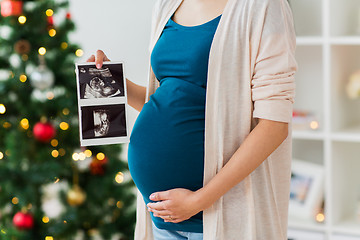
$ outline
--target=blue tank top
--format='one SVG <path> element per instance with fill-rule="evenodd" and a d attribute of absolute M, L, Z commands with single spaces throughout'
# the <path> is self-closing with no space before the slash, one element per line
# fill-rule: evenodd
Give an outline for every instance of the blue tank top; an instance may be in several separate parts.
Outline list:
<path fill-rule="evenodd" d="M 221 15 L 211 20 L 198 26 L 184 26 L 176 23 L 170 18 L 167 23 L 151 54 L 151 65 L 156 77 L 160 81 L 160 86 L 144 105 L 136 120 L 131 133 L 128 149 L 128 159 L 129 169 L 135 184 L 141 193 L 146 204 L 150 202 L 149 197 L 152 192 L 169 190 L 175 188 L 184 188 L 194 191 L 200 189 L 203 185 L 204 159 L 205 102 L 206 98 L 206 87 L 210 47 Z M 157 227 L 161 229 L 192 232 L 203 232 L 202 219 L 202 211 L 188 219 L 179 223 L 164 222 L 162 218 L 151 216 L 152 220 Z"/>

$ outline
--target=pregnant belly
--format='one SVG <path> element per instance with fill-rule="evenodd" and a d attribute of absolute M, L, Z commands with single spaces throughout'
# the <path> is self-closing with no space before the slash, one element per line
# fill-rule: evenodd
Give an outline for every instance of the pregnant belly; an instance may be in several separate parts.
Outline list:
<path fill-rule="evenodd" d="M 189 104 L 185 101 L 179 102 L 174 100 L 176 104 L 172 104 L 172 102 L 161 98 L 161 91 L 158 92 L 159 88 L 150 98 L 150 100 L 145 104 L 136 121 L 131 134 L 128 152 L 128 156 L 129 170 L 136 185 L 144 197 L 145 202 L 149 202 L 148 196 L 154 192 L 168 190 L 174 188 L 186 188 L 194 191 L 202 187 L 203 183 L 204 155 L 204 115 L 205 107 L 201 104 Z M 171 91 L 166 93 L 171 95 Z"/>

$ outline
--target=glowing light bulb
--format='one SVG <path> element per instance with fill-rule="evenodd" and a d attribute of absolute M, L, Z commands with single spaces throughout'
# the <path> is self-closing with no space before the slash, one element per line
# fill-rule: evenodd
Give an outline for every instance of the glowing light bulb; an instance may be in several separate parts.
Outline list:
<path fill-rule="evenodd" d="M 6 121 L 3 125 L 4 128 L 10 128 L 11 127 L 11 123 L 7 122 Z"/>
<path fill-rule="evenodd" d="M 58 146 L 58 140 L 56 139 L 52 139 L 51 141 L 51 145 L 54 147 Z"/>
<path fill-rule="evenodd" d="M 74 161 L 78 161 L 79 160 L 79 156 L 78 153 L 73 153 L 72 157 Z"/>
<path fill-rule="evenodd" d="M 77 57 L 79 57 L 83 56 L 84 53 L 82 49 L 78 49 L 75 53 Z"/>
<path fill-rule="evenodd" d="M 118 172 L 115 177 L 115 181 L 120 184 L 121 183 L 124 181 L 124 174 L 122 172 Z"/>
<path fill-rule="evenodd" d="M 63 148 L 60 148 L 59 151 L 60 156 L 64 156 L 66 152 Z"/>
<path fill-rule="evenodd" d="M 25 24 L 27 20 L 25 16 L 19 16 L 18 18 L 18 22 L 21 24 Z"/>
<path fill-rule="evenodd" d="M 68 44 L 66 42 L 62 42 L 61 44 L 61 48 L 65 50 L 66 48 L 67 50 Z"/>
<path fill-rule="evenodd" d="M 316 221 L 322 223 L 320 222 L 324 222 L 325 218 L 324 214 L 322 213 L 318 213 L 316 216 Z"/>
<path fill-rule="evenodd" d="M 4 114 L 6 112 L 6 108 L 4 104 L 0 104 L 0 114 Z"/>
<path fill-rule="evenodd" d="M 45 240 L 53 240 L 53 237 L 51 236 L 47 236 L 46 235 Z"/>
<path fill-rule="evenodd" d="M 42 220 L 44 223 L 48 223 L 50 221 L 49 217 L 45 216 L 42 218 Z"/>
<path fill-rule="evenodd" d="M 52 9 L 47 9 L 46 12 L 46 14 L 48 17 L 53 16 L 54 13 Z"/>
<path fill-rule="evenodd" d="M 60 129 L 65 130 L 67 130 L 69 128 L 69 124 L 65 122 L 61 122 L 59 126 L 60 126 Z"/>
<path fill-rule="evenodd" d="M 15 205 L 19 203 L 19 199 L 17 197 L 13 197 L 12 199 L 12 203 Z"/>
<path fill-rule="evenodd" d="M 318 129 L 319 125 L 320 124 L 316 121 L 311 121 L 310 125 L 311 129 L 315 129 L 313 130 Z"/>
<path fill-rule="evenodd" d="M 59 156 L 59 152 L 57 150 L 53 150 L 51 153 L 51 155 L 55 158 L 57 158 Z"/>
<path fill-rule="evenodd" d="M 0 160 L 3 159 L 4 155 L 1 151 L 0 154 Z"/>
<path fill-rule="evenodd" d="M 47 99 L 50 100 L 54 99 L 55 96 L 53 92 L 50 91 L 46 93 Z"/>
<path fill-rule="evenodd" d="M 23 75 L 20 75 L 19 80 L 22 82 L 26 82 L 27 80 L 27 76 L 25 74 L 21 74 Z"/>
<path fill-rule="evenodd" d="M 54 29 L 50 29 L 49 31 L 49 35 L 50 37 L 54 37 L 56 34 L 56 30 Z"/>
<path fill-rule="evenodd" d="M 86 157 L 91 157 L 92 155 L 92 154 L 91 150 L 88 149 L 84 151 Z"/>
<path fill-rule="evenodd" d="M 105 157 L 104 153 L 101 153 L 101 152 L 97 154 L 96 157 L 97 159 L 101 161 L 105 159 Z"/>
<path fill-rule="evenodd" d="M 29 123 L 28 119 L 24 118 L 20 121 L 20 123 L 21 127 L 26 130 L 29 128 Z"/>
<path fill-rule="evenodd" d="M 40 47 L 38 51 L 40 55 L 45 55 L 46 53 L 46 48 L 44 47 Z"/>
<path fill-rule="evenodd" d="M 68 108 L 64 108 L 62 111 L 62 112 L 64 115 L 68 115 L 70 111 L 69 110 Z"/>

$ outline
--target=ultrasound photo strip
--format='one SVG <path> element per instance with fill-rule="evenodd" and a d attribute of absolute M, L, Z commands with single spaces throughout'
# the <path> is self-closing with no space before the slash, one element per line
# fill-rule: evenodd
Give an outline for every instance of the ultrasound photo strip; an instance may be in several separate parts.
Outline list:
<path fill-rule="evenodd" d="M 127 127 L 125 109 L 125 104 L 118 104 L 116 105 L 90 106 L 81 107 L 81 122 L 82 128 L 80 134 L 83 142 L 87 145 L 94 145 L 103 144 L 105 140 L 108 143 L 116 143 L 122 138 L 124 141 L 127 137 Z"/>
<path fill-rule="evenodd" d="M 80 96 L 79 100 L 81 105 L 90 105 L 99 103 L 100 101 L 96 99 L 115 98 L 115 97 L 119 98 L 124 97 L 125 99 L 125 83 L 126 83 L 123 70 L 123 64 L 119 63 L 113 64 L 105 63 L 101 69 L 96 69 L 95 64 L 89 65 L 81 65 L 77 66 L 77 72 L 79 77 L 78 82 L 79 86 L 78 93 Z M 84 100 L 86 99 L 94 99 L 94 101 Z M 119 102 L 116 99 L 113 103 Z"/>
<path fill-rule="evenodd" d="M 126 79 L 124 73 L 124 66 L 123 62 L 106 62 L 101 69 L 97 69 L 94 63 L 88 63 L 76 64 L 77 86 L 79 121 L 80 146 L 100 145 L 120 143 L 125 143 L 129 142 L 128 119 L 127 113 L 128 111 L 126 87 Z"/>

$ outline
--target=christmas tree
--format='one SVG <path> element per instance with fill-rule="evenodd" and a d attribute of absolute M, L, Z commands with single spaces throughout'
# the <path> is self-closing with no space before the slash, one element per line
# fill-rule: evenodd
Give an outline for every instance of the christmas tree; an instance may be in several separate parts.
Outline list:
<path fill-rule="evenodd" d="M 68 35 L 75 27 L 70 15 L 68 1 L 42 0 L 1 0 L 0 33 L 0 239 L 50 240 L 55 239 L 132 239 L 135 219 L 135 204 L 134 184 L 128 176 L 127 163 L 120 159 L 121 145 L 110 145 L 87 147 L 80 147 L 79 136 L 75 70 L 76 59 L 83 54 L 79 46 L 69 42 Z"/>

